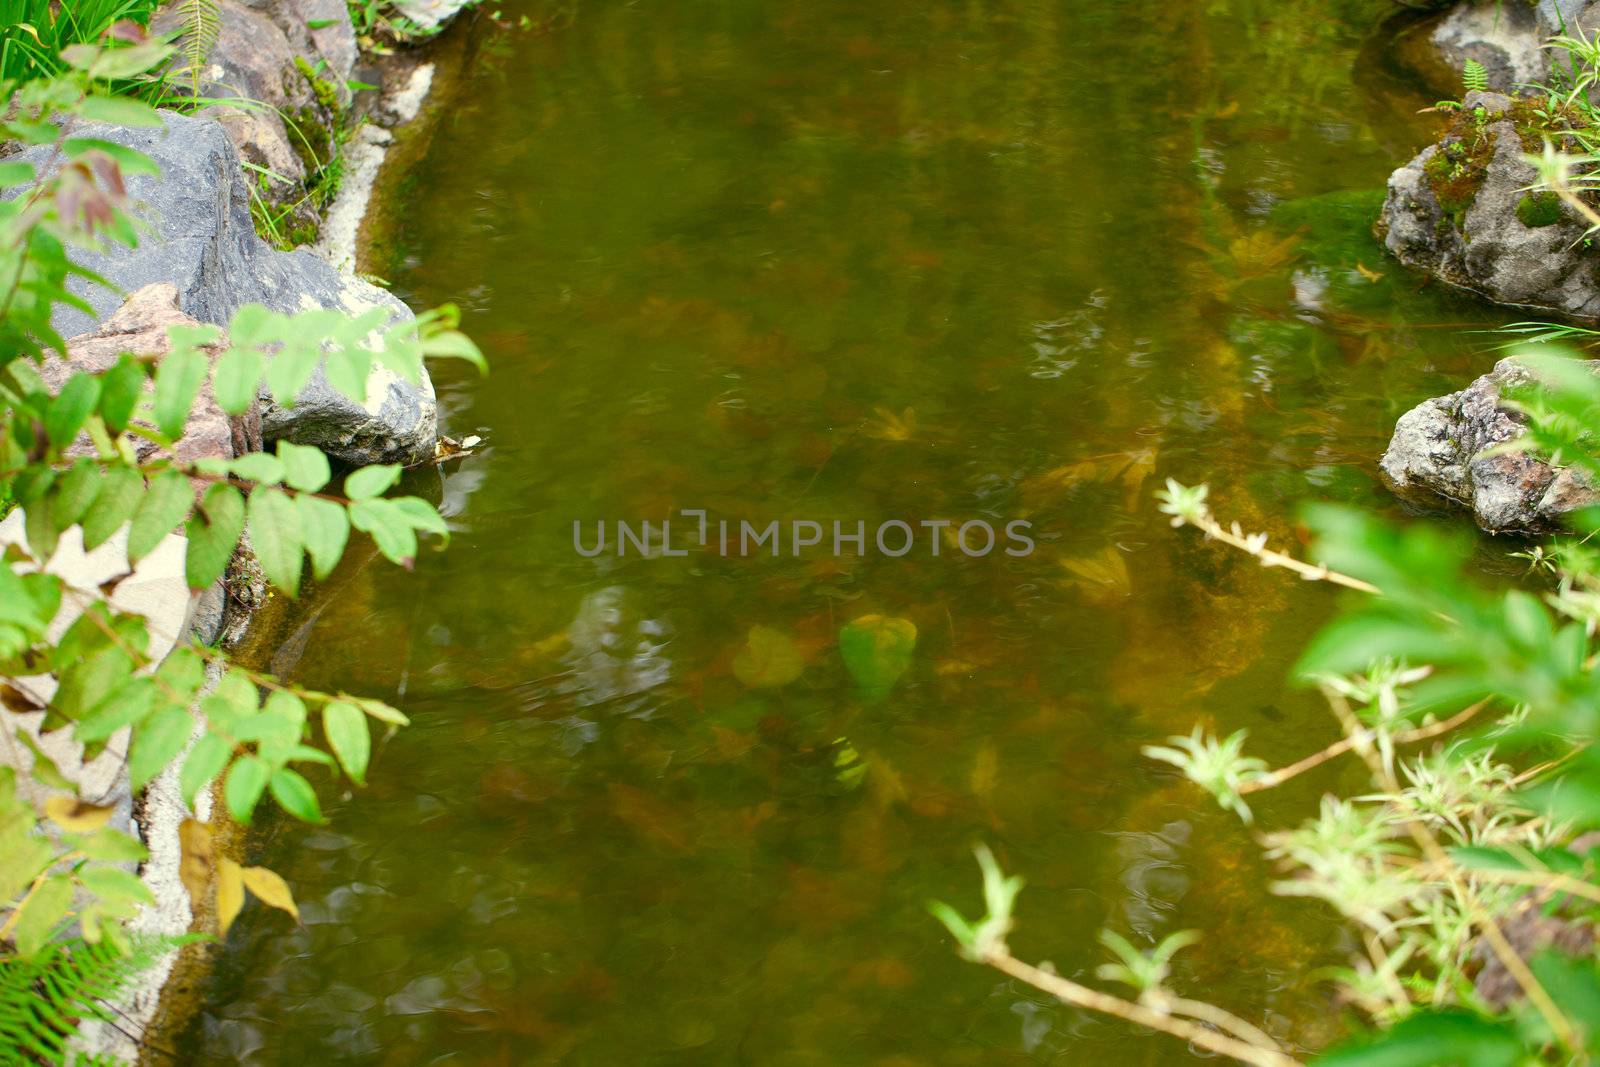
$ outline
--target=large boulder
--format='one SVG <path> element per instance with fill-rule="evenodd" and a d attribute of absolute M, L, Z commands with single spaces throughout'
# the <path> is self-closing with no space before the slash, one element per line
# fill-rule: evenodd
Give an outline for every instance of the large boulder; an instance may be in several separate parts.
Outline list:
<path fill-rule="evenodd" d="M 161 168 L 161 176 L 134 175 L 126 181 L 136 217 L 144 230 L 134 250 L 118 245 L 79 254 L 79 262 L 126 291 L 165 281 L 174 285 L 180 310 L 201 322 L 225 325 L 240 306 L 255 302 L 284 313 L 319 308 L 358 312 L 376 306 L 387 308 L 393 324 L 411 319 L 411 312 L 392 294 L 338 271 L 311 251 L 279 252 L 265 243 L 253 230 L 246 182 L 233 145 L 218 121 L 163 112 L 164 127 L 139 129 L 86 123 L 76 132 L 113 141 L 150 155 Z M 417 461 L 433 455 L 436 438 L 436 401 L 425 371 L 416 385 L 375 366 L 364 403 L 355 403 L 333 392 L 319 372 L 292 410 L 269 406 L 264 415 L 265 437 L 317 443 L 347 462 Z M 71 308 L 59 308 L 52 325 L 64 336 L 84 331 L 121 304 L 121 293 L 76 280 L 73 289 L 95 309 L 93 317 Z M 54 162 L 48 145 L 15 156 L 45 170 Z"/>
<path fill-rule="evenodd" d="M 114 365 L 124 352 L 159 360 L 170 352 L 169 327 L 200 325 L 179 309 L 176 289 L 169 283 L 157 283 L 135 290 L 118 310 L 93 331 L 68 339 L 65 357 L 49 354 L 37 369 L 49 390 L 56 393 L 72 374 L 79 371 L 102 372 Z M 252 411 L 237 417 L 229 416 L 217 402 L 209 377 L 201 386 L 173 455 L 181 462 L 190 463 L 203 458 L 231 459 L 262 447 L 260 412 Z M 153 441 L 139 439 L 137 456 L 142 462 L 159 450 Z M 68 451 L 94 454 L 86 432 Z M 220 351 L 207 349 L 213 361 Z M 147 392 L 154 393 L 153 383 L 147 383 Z"/>
<path fill-rule="evenodd" d="M 1405 264 L 1494 301 L 1579 320 L 1600 321 L 1600 250 L 1583 241 L 1587 226 L 1552 193 L 1530 191 L 1538 176 L 1522 156 L 1538 149 L 1537 133 L 1526 127 L 1525 105 L 1496 93 L 1470 93 L 1457 120 L 1441 142 L 1428 147 L 1390 177 L 1379 229 L 1389 251 Z"/>
<path fill-rule="evenodd" d="M 1470 507 L 1480 527 L 1492 533 L 1539 533 L 1559 529 L 1567 512 L 1600 502 L 1600 490 L 1577 468 L 1555 467 L 1526 452 L 1496 448 L 1523 436 L 1526 417 L 1502 403 L 1502 390 L 1529 384 L 1533 379 L 1526 367 L 1509 357 L 1461 391 L 1425 401 L 1401 417 L 1380 465 L 1385 481 L 1401 497 L 1423 505 L 1450 501 Z"/>
<path fill-rule="evenodd" d="M 1600 22 L 1600 4 L 1593 0 L 1465 0 L 1419 18 L 1413 14 L 1399 15 L 1378 31 L 1390 39 L 1394 64 L 1431 90 L 1436 98 L 1452 99 L 1462 91 L 1462 73 L 1469 58 L 1484 66 L 1489 88 L 1506 94 L 1549 79 L 1551 55 L 1543 46 L 1549 38 L 1575 26 L 1591 32 Z"/>

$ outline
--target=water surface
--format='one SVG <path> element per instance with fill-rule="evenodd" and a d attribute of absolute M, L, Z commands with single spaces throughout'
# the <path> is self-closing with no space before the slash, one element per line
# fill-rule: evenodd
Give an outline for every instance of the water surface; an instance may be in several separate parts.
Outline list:
<path fill-rule="evenodd" d="M 1404 276 L 1369 236 L 1384 177 L 1424 136 L 1355 71 L 1360 47 L 1390 9 L 1376 0 L 1245 0 L 1131 5 L 1121 0 L 587 0 L 553 33 L 503 32 L 479 18 L 470 72 L 405 195 L 398 261 L 375 265 L 415 307 L 455 299 L 494 364 L 490 379 L 439 369 L 447 429 L 489 442 L 442 480 L 455 542 L 408 573 L 355 565 L 304 620 L 299 680 L 395 699 L 415 722 L 377 750 L 370 789 L 323 793 L 329 825 L 270 833 L 259 855 L 296 887 L 306 926 L 249 907 L 226 943 L 184 1047 L 191 1063 L 932 1065 L 1186 1062 L 1181 1044 L 1064 1008 L 957 958 L 925 900 L 977 906 L 976 841 L 1027 877 L 1014 948 L 1084 978 L 1102 958 L 1093 934 L 1107 925 L 1141 943 L 1187 927 L 1207 934 L 1179 963 L 1176 987 L 1223 1003 L 1302 1047 L 1326 1040 L 1335 1014 L 1310 973 L 1345 950 L 1325 909 L 1276 899 L 1250 833 L 1138 750 L 1197 721 L 1250 730 L 1256 751 L 1283 762 L 1333 738 L 1335 726 L 1286 676 L 1300 646 L 1336 603 L 1333 592 L 1262 570 L 1166 526 L 1151 497 L 1163 477 L 1212 482 L 1218 513 L 1292 541 L 1295 503 L 1321 497 L 1394 510 L 1374 466 L 1398 413 L 1487 369 L 1490 313 Z M 572 520 L 660 520 L 682 507 L 737 521 L 1030 520 L 1038 543 L 1032 556 L 724 556 L 583 558 L 572 550 Z M 862 699 L 834 644 L 839 626 L 867 613 L 911 619 L 920 634 L 911 668 L 885 701 Z M 735 666 L 754 625 L 792 640 L 804 669 L 783 686 L 747 687 Z M 1301 812 L 1338 770 L 1260 806 L 1265 823 Z"/>

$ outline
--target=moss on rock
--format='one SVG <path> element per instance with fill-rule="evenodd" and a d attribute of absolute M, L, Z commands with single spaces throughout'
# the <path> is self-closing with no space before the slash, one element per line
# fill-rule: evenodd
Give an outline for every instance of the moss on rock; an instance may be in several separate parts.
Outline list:
<path fill-rule="evenodd" d="M 1517 219 L 1525 226 L 1532 229 L 1553 225 L 1561 220 L 1563 216 L 1561 201 L 1554 192 L 1526 193 L 1519 201 L 1515 210 Z"/>

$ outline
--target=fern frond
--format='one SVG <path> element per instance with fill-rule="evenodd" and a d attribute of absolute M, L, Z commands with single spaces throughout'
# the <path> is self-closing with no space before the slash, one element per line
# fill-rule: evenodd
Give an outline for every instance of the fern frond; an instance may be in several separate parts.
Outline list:
<path fill-rule="evenodd" d="M 125 952 L 108 937 L 95 944 L 79 939 L 52 942 L 31 958 L 0 957 L 0 1047 L 50 1063 L 67 1062 L 67 1045 L 84 1021 L 91 1019 L 109 1020 L 111 1014 L 104 1005 L 114 1000 L 133 977 L 152 966 L 163 954 L 195 938 L 189 936 L 171 937 L 134 936 Z"/>
<path fill-rule="evenodd" d="M 193 95 L 199 95 L 203 71 L 220 34 L 221 13 L 219 0 L 177 0 L 176 9 L 182 28 L 177 50 L 183 64 L 181 71 L 190 79 Z"/>
<path fill-rule="evenodd" d="M 1489 87 L 1487 71 L 1483 64 L 1471 58 L 1467 58 L 1464 62 L 1462 73 L 1462 79 L 1464 87 L 1467 92 L 1476 91 L 1480 92 L 1487 91 Z"/>

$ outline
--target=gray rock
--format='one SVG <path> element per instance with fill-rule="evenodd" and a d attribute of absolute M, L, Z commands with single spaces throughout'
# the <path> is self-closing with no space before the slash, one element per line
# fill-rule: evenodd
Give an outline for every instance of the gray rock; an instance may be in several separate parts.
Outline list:
<path fill-rule="evenodd" d="M 1527 150 L 1507 114 L 1509 98 L 1495 93 L 1470 93 L 1466 100 L 1467 111 L 1440 143 L 1428 147 L 1391 175 L 1379 227 L 1389 251 L 1405 264 L 1424 271 L 1452 285 L 1502 303 L 1581 320 L 1600 321 L 1600 250 L 1584 240 L 1586 225 L 1549 193 L 1529 193 L 1537 172 L 1521 158 Z M 1480 124 L 1470 112 L 1482 107 L 1486 119 Z"/>
<path fill-rule="evenodd" d="M 1600 22 L 1600 4 L 1593 0 L 1508 0 L 1469 0 L 1447 6 L 1422 21 L 1402 16 L 1381 32 L 1392 35 L 1395 63 L 1429 87 L 1437 98 L 1453 99 L 1462 92 L 1462 72 L 1468 58 L 1484 65 L 1490 89 L 1511 94 L 1524 86 L 1546 81 L 1550 75 L 1550 52 L 1541 46 L 1553 35 L 1577 26 L 1591 32 Z"/>
<path fill-rule="evenodd" d="M 1533 381 L 1528 369 L 1509 357 L 1463 390 L 1425 401 L 1401 417 L 1380 465 L 1384 480 L 1397 494 L 1413 502 L 1438 504 L 1442 498 L 1471 508 L 1480 527 L 1492 533 L 1517 532 L 1537 533 L 1560 529 L 1565 513 L 1600 502 L 1600 490 L 1576 468 L 1556 468 L 1525 452 L 1486 452 L 1523 435 L 1526 418 L 1501 404 L 1501 389 Z"/>
<path fill-rule="evenodd" d="M 233 145 L 217 121 L 163 112 L 164 128 L 131 128 L 86 124 L 81 133 L 111 140 L 146 153 L 161 166 L 161 177 L 137 176 L 128 179 L 129 193 L 144 229 L 137 249 L 119 246 L 80 254 L 78 262 L 128 291 L 161 281 L 174 284 L 181 310 L 198 321 L 225 325 L 239 306 L 255 302 L 284 313 L 319 307 L 358 312 L 377 305 L 389 308 L 396 323 L 412 315 L 397 298 L 360 280 L 343 275 L 311 251 L 278 252 L 266 244 L 253 230 L 246 185 Z M 375 367 L 366 404 L 356 404 L 333 392 L 319 373 L 292 410 L 270 407 L 262 414 L 265 437 L 319 444 L 346 462 L 415 461 L 432 456 L 436 437 L 436 401 L 426 374 L 416 386 Z M 93 306 L 98 320 L 121 304 L 121 293 L 77 281 L 73 289 Z M 52 323 L 63 336 L 87 330 L 95 320 L 71 308 L 61 308 Z M 51 153 L 43 146 L 15 156 L 45 169 Z"/>
<path fill-rule="evenodd" d="M 424 30 L 430 32 L 437 31 L 463 10 L 474 5 L 477 0 L 396 0 L 395 7 L 398 13 Z"/>

